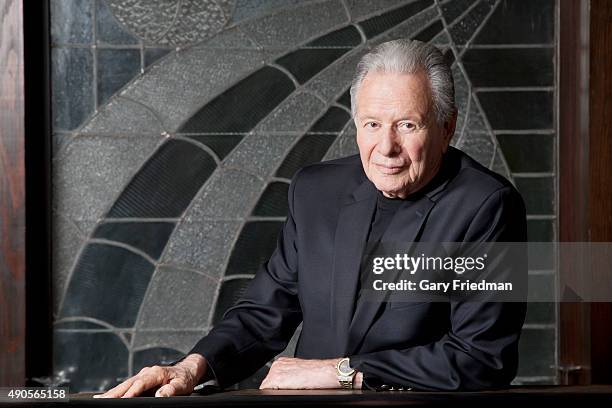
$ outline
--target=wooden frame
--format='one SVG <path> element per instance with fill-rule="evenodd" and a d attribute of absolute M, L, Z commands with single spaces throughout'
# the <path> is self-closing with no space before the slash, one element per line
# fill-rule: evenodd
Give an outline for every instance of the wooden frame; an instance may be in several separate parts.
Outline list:
<path fill-rule="evenodd" d="M 23 385 L 28 377 L 51 375 L 50 234 L 50 180 L 48 48 L 48 4 L 38 8 L 20 0 L 4 0 L 0 5 L 0 241 L 0 318 L 2 334 L 0 338 L 0 386 Z M 612 72 L 612 4 L 606 0 L 558 0 L 559 84 L 558 100 L 559 158 L 559 241 L 612 241 L 612 182 L 612 131 L 606 120 L 612 109 L 612 83 L 606 73 Z M 612 305 L 608 303 L 562 303 L 560 307 L 559 336 L 560 380 L 565 384 L 588 383 L 612 383 Z M 560 274 L 570 274 L 576 271 L 562 259 Z M 30 28 L 24 31 L 24 15 L 28 17 L 25 22 Z M 26 216 L 28 220 L 28 233 L 26 242 Z M 31 45 L 24 54 L 24 43 Z M 25 122 L 27 116 L 38 119 Z M 24 58 L 28 62 L 24 72 Z M 26 316 L 26 289 L 28 295 Z"/>

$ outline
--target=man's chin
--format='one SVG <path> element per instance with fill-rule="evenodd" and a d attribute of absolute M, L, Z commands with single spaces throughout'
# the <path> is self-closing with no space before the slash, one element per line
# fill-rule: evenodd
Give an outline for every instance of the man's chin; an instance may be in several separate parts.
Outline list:
<path fill-rule="evenodd" d="M 386 196 L 404 198 L 413 192 L 416 191 L 414 183 L 407 182 L 407 181 L 396 178 L 388 177 L 378 177 L 371 181 L 379 191 L 383 192 Z"/>
<path fill-rule="evenodd" d="M 402 193 L 404 189 L 399 185 L 394 183 L 390 183 L 377 180 L 374 184 L 377 189 L 382 192 L 385 196 L 396 197 Z"/>

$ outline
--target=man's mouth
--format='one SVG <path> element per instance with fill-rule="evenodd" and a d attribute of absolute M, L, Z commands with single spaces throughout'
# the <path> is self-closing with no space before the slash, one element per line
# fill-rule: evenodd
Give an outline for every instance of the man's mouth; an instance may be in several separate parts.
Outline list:
<path fill-rule="evenodd" d="M 378 170 L 380 172 L 384 174 L 391 175 L 399 173 L 404 169 L 404 165 L 385 165 L 374 163 Z"/>

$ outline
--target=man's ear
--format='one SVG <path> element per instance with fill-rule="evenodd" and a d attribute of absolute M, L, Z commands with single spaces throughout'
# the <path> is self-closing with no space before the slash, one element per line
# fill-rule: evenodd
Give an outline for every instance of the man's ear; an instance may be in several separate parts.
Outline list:
<path fill-rule="evenodd" d="M 455 109 L 450 119 L 444 123 L 444 130 L 443 151 L 446 152 L 448 146 L 454 134 L 456 127 L 457 115 L 458 113 L 456 109 Z"/>

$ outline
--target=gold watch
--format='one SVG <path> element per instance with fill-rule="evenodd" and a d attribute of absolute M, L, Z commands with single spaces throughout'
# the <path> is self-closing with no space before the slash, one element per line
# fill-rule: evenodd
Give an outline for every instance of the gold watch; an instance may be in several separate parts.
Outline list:
<path fill-rule="evenodd" d="M 351 368 L 349 362 L 349 358 L 343 358 L 338 362 L 336 367 L 338 380 L 342 389 L 353 389 L 353 381 L 356 373 L 355 369 Z"/>

